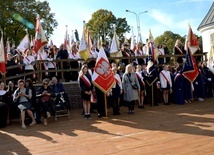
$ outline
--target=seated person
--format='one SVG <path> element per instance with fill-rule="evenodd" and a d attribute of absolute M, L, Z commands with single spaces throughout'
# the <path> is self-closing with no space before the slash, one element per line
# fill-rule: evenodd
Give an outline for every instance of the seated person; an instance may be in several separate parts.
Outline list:
<path fill-rule="evenodd" d="M 56 94 L 63 92 L 64 92 L 64 88 L 62 84 L 63 83 L 58 82 L 57 78 L 55 77 L 53 77 L 51 83 L 52 81 L 51 86 L 51 87 Z"/>
<path fill-rule="evenodd" d="M 66 106 L 67 109 L 70 109 L 70 105 L 68 97 L 68 95 L 65 91 L 62 83 L 58 82 L 57 78 L 55 77 L 53 77 L 52 80 L 51 88 L 52 88 L 56 96 L 55 104 L 57 105 L 57 104 L 61 103 L 65 104 L 63 105 Z"/>
<path fill-rule="evenodd" d="M 4 127 L 9 124 L 9 118 L 10 112 L 9 99 L 7 91 L 4 90 L 4 83 L 2 82 L 0 82 L 0 128 L 3 127 Z"/>
<path fill-rule="evenodd" d="M 44 79 L 43 82 L 43 86 L 40 87 L 37 93 L 39 98 L 38 105 L 39 109 L 41 109 L 41 111 L 44 117 L 44 125 L 47 125 L 47 118 L 51 117 L 50 113 L 54 110 L 52 109 L 54 109 L 52 104 L 53 102 L 52 98 L 56 96 L 55 95 L 53 91 L 50 87 L 49 85 L 49 81 L 48 79 Z"/>
<path fill-rule="evenodd" d="M 16 102 L 21 112 L 21 118 L 22 126 L 21 124 L 22 129 L 26 129 L 25 122 L 25 112 L 26 110 L 28 114 L 32 120 L 32 124 L 31 122 L 30 126 L 34 126 L 36 123 L 35 119 L 34 118 L 33 114 L 31 110 L 31 105 L 32 107 L 30 100 L 32 96 L 32 90 L 28 88 L 25 87 L 25 83 L 24 80 L 19 80 L 18 83 L 18 87 L 14 93 L 14 99 L 13 97 L 14 102 Z"/>

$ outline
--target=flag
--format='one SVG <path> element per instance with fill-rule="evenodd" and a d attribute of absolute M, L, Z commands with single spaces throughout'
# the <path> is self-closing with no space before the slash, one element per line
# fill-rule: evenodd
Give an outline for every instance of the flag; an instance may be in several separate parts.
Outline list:
<path fill-rule="evenodd" d="M 89 53 L 90 53 L 92 45 L 92 40 L 91 39 L 90 32 L 91 31 L 87 30 L 87 48 Z"/>
<path fill-rule="evenodd" d="M 209 53 L 208 63 L 208 67 L 213 74 L 214 74 L 214 45 L 212 45 Z"/>
<path fill-rule="evenodd" d="M 138 43 L 143 43 L 141 33 L 139 33 L 138 39 Z"/>
<path fill-rule="evenodd" d="M 83 31 L 82 36 L 80 41 L 79 50 L 79 55 L 85 60 L 87 60 L 90 56 L 90 51 L 88 49 L 89 45 L 86 44 L 85 35 L 85 31 L 83 27 Z"/>
<path fill-rule="evenodd" d="M 192 30 L 191 26 L 189 24 L 189 28 L 185 43 L 185 48 L 186 52 L 188 49 L 188 47 L 193 55 L 199 48 L 199 44 L 197 39 Z"/>
<path fill-rule="evenodd" d="M 93 84 L 97 87 L 103 92 L 106 94 L 113 86 L 115 82 L 114 75 L 107 57 L 103 48 L 104 47 L 101 47 L 96 62 L 94 69 L 93 75 L 92 76 L 92 80 Z"/>
<path fill-rule="evenodd" d="M 42 27 L 40 22 L 40 18 L 38 17 L 37 16 L 36 27 L 35 41 L 34 44 L 34 51 L 37 53 L 42 47 L 48 43 L 47 39 L 46 38 Z"/>
<path fill-rule="evenodd" d="M 154 63 L 157 61 L 159 54 L 159 52 L 154 43 L 154 39 L 152 34 L 150 29 L 149 31 L 149 38 L 148 39 L 149 43 L 148 41 L 149 48 L 149 52 L 152 56 L 152 59 Z"/>
<path fill-rule="evenodd" d="M 27 33 L 20 43 L 17 48 L 18 50 L 24 54 L 29 48 L 30 44 L 29 36 Z"/>
<path fill-rule="evenodd" d="M 182 74 L 183 76 L 191 82 L 193 82 L 196 78 L 198 76 L 199 72 L 195 59 L 192 55 L 192 53 L 191 53 L 189 48 L 188 48 L 186 56 L 186 61 L 184 63 Z"/>
<path fill-rule="evenodd" d="M 11 50 L 9 40 L 7 40 L 6 45 L 6 52 L 9 53 L 10 53 Z"/>
<path fill-rule="evenodd" d="M 122 53 L 119 49 L 119 42 L 118 37 L 116 33 L 116 31 L 114 31 L 114 36 L 113 36 L 111 45 L 110 50 L 110 57 L 122 57 Z M 121 59 L 118 59 L 114 60 L 118 63 L 120 60 Z"/>
<path fill-rule="evenodd" d="M 73 45 L 75 41 L 74 40 L 73 30 L 72 29 L 71 41 L 71 45 Z"/>
<path fill-rule="evenodd" d="M 6 61 L 5 52 L 4 46 L 3 39 L 3 33 L 1 33 L 2 35 L 1 35 L 0 50 L 0 73 L 3 75 L 5 75 L 6 71 L 6 63 L 5 65 Z"/>
<path fill-rule="evenodd" d="M 130 49 L 134 52 L 136 49 L 136 42 L 133 30 L 133 26 L 132 28 L 132 32 L 131 41 Z"/>
<path fill-rule="evenodd" d="M 32 34 L 31 36 L 30 47 L 33 47 L 34 45 L 34 39 L 32 38 Z"/>

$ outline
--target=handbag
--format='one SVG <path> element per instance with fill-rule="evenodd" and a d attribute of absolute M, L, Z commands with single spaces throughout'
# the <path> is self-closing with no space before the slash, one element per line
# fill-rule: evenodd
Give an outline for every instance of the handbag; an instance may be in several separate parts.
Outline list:
<path fill-rule="evenodd" d="M 138 89 L 138 88 L 137 84 L 132 84 L 130 77 L 127 75 L 131 85 L 133 89 L 136 89 L 134 90 Z"/>

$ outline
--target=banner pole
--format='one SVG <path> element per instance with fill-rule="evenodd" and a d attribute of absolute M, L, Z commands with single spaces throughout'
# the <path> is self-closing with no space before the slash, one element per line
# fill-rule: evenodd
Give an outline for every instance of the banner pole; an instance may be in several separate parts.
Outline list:
<path fill-rule="evenodd" d="M 153 90 L 154 84 L 152 84 L 152 108 L 154 105 L 154 95 Z"/>
<path fill-rule="evenodd" d="M 107 106 L 107 104 L 106 93 L 104 93 L 105 106 L 105 110 L 106 118 L 108 117 Z"/>

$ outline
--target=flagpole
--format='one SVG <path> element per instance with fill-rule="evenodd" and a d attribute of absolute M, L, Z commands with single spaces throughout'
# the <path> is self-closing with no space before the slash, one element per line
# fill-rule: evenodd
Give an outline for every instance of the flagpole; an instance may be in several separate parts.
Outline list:
<path fill-rule="evenodd" d="M 105 94 L 104 92 L 104 99 L 105 105 L 105 109 L 106 119 L 108 117 L 107 106 L 107 105 L 106 92 Z"/>
<path fill-rule="evenodd" d="M 154 86 L 154 82 L 152 85 L 152 108 L 154 105 L 154 92 L 153 94 L 154 90 L 153 91 L 154 87 L 153 89 Z"/>

